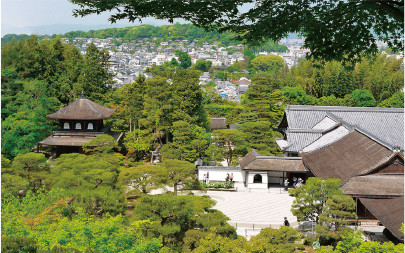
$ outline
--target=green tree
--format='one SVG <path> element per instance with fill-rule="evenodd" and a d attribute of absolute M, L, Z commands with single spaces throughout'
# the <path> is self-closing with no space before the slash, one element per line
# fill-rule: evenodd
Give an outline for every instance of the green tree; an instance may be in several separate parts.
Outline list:
<path fill-rule="evenodd" d="M 404 92 L 397 92 L 389 98 L 385 100 L 378 104 L 378 107 L 386 107 L 399 108 L 403 108 L 404 106 Z"/>
<path fill-rule="evenodd" d="M 186 232 L 190 229 L 194 228 L 196 223 L 196 218 L 202 215 L 210 208 L 214 205 L 214 202 L 208 198 L 188 195 L 182 196 L 174 196 L 170 194 L 164 194 L 166 195 L 143 196 L 139 201 L 135 207 L 134 213 L 137 219 L 144 220 L 149 220 L 153 222 L 146 228 L 151 227 L 145 230 L 150 233 L 157 237 L 160 236 L 163 238 L 163 245 L 170 245 L 170 243 L 177 245 L 181 244 Z"/>
<path fill-rule="evenodd" d="M 108 51 L 99 51 L 95 45 L 91 43 L 86 50 L 86 54 L 84 60 L 84 65 L 82 69 L 81 68 L 81 73 L 78 79 L 77 85 L 73 88 L 77 97 L 81 94 L 92 100 L 101 101 L 105 93 L 111 89 L 112 83 L 112 74 L 107 72 L 107 63 L 109 56 Z"/>
<path fill-rule="evenodd" d="M 204 72 L 208 72 L 210 69 L 212 65 L 212 62 L 211 61 L 207 61 L 200 59 L 198 59 L 194 65 L 192 67 L 193 69 L 200 70 Z"/>
<path fill-rule="evenodd" d="M 160 181 L 161 168 L 159 166 L 147 165 L 139 165 L 135 167 L 124 168 L 120 171 L 118 179 L 118 183 L 126 190 L 126 194 L 129 195 L 135 194 L 137 196 L 150 193 L 151 190 L 158 188 L 163 185 Z"/>
<path fill-rule="evenodd" d="M 245 139 L 244 138 L 243 132 L 242 132 L 237 129 L 221 129 L 219 130 L 214 130 L 212 133 L 212 141 L 214 145 L 217 145 L 225 148 L 224 150 L 223 157 L 226 158 L 228 164 L 232 164 L 233 152 L 233 146 L 235 146 Z"/>
<path fill-rule="evenodd" d="M 97 136 L 90 141 L 83 144 L 83 150 L 87 153 L 96 153 L 105 154 L 112 153 L 114 149 L 118 147 L 118 144 L 111 135 L 106 134 L 102 134 Z"/>
<path fill-rule="evenodd" d="M 320 216 L 322 215 L 326 203 L 333 195 L 337 194 L 341 194 L 339 187 L 341 179 L 328 179 L 324 180 L 316 177 L 312 177 L 307 180 L 305 184 L 300 187 L 290 190 L 290 192 L 295 198 L 291 210 L 292 213 L 297 217 L 298 221 L 305 221 L 303 220 L 313 221 L 318 224 Z"/>
<path fill-rule="evenodd" d="M 118 1 L 112 4 L 108 4 L 103 1 L 77 0 L 70 1 L 79 4 L 79 8 L 74 11 L 74 15 L 81 16 L 109 11 L 120 7 L 120 12 L 116 14 L 111 14 L 109 20 L 113 22 L 122 19 L 128 19 L 132 21 L 149 16 L 161 19 L 166 19 L 171 22 L 176 18 L 182 18 L 200 27 L 222 31 L 231 31 L 237 33 L 240 39 L 250 42 L 262 42 L 268 39 L 278 41 L 289 33 L 297 32 L 305 38 L 304 47 L 310 49 L 312 55 L 316 57 L 341 60 L 347 56 L 350 60 L 356 58 L 364 51 L 368 53 L 374 53 L 378 52 L 377 38 L 388 43 L 389 47 L 399 51 L 403 50 L 403 43 L 400 39 L 403 35 L 404 22 L 403 1 L 349 1 L 321 2 L 315 0 L 296 3 L 280 1 L 262 2 L 249 6 L 245 6 L 250 0 L 234 1 L 230 3 L 222 1 L 197 1 L 191 4 L 178 0 L 172 2 L 170 8 L 165 8 L 161 1 L 157 0 L 146 3 Z M 238 11 L 243 6 L 246 11 Z"/>
<path fill-rule="evenodd" d="M 360 107 L 371 107 L 375 105 L 376 101 L 370 91 L 360 90 L 356 90 L 351 93 L 351 97 L 353 98 L 355 106 Z"/>
<path fill-rule="evenodd" d="M 162 170 L 162 181 L 164 182 L 174 189 L 174 195 L 177 196 L 178 188 L 179 184 L 185 185 L 185 184 L 194 182 L 196 180 L 195 167 L 193 164 L 186 161 L 183 161 L 171 159 L 167 159 L 162 163 L 158 165 Z"/>
<path fill-rule="evenodd" d="M 51 172 L 54 178 L 52 185 L 53 188 L 62 188 L 72 196 L 74 196 L 74 206 L 84 208 L 88 214 L 101 215 L 106 213 L 115 214 L 123 213 L 126 209 L 126 205 L 124 197 L 120 188 L 117 184 L 118 175 L 122 165 L 123 156 L 111 154 L 100 154 L 86 155 L 73 153 L 71 154 L 63 154 L 50 164 L 52 167 Z"/>
<path fill-rule="evenodd" d="M 191 58 L 186 52 L 178 51 L 177 50 L 176 55 L 178 58 L 180 62 L 180 66 L 184 69 L 186 69 L 190 67 L 191 65 Z"/>
<path fill-rule="evenodd" d="M 45 185 L 50 183 L 51 177 L 50 170 L 46 163 L 46 159 L 44 154 L 38 153 L 27 153 L 25 154 L 20 154 L 15 157 L 12 164 L 12 168 L 21 176 L 27 179 L 29 183 L 29 187 L 36 191 L 41 188 Z"/>
<path fill-rule="evenodd" d="M 284 66 L 284 61 L 282 57 L 275 55 L 260 55 L 256 57 L 250 62 L 250 63 L 253 68 L 257 71 L 260 71 L 273 73 L 277 74 L 282 67 Z"/>

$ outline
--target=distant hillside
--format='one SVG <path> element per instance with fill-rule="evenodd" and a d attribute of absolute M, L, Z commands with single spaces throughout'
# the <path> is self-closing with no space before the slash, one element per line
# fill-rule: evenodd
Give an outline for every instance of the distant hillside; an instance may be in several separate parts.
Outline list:
<path fill-rule="evenodd" d="M 86 31 L 76 31 L 68 32 L 64 34 L 59 34 L 63 37 L 71 39 L 80 37 L 83 38 L 101 38 L 99 39 L 112 38 L 120 39 L 127 41 L 140 39 L 157 40 L 156 42 L 172 40 L 187 40 L 201 43 L 206 42 L 210 43 L 217 42 L 219 45 L 224 46 L 237 45 L 242 43 L 235 39 L 235 34 L 227 33 L 219 33 L 215 31 L 207 32 L 203 28 L 198 28 L 191 24 L 181 24 L 177 23 L 172 25 L 152 26 L 154 25 L 144 25 L 120 28 L 111 28 Z M 288 51 L 287 47 L 271 41 L 259 47 L 253 47 L 254 51 L 261 51 L 263 50 L 268 51 L 283 52 Z M 13 38 L 17 39 L 24 35 L 7 35 L 2 38 L 2 42 L 7 42 Z M 51 36 L 56 37 L 57 33 Z"/>

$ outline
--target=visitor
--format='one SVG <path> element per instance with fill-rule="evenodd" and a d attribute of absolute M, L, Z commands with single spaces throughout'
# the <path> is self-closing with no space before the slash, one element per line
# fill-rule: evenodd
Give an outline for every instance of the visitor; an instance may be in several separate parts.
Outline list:
<path fill-rule="evenodd" d="M 287 177 L 284 182 L 285 190 L 286 192 L 288 189 L 289 182 Z"/>
<path fill-rule="evenodd" d="M 293 180 L 293 187 L 295 188 L 297 181 L 297 179 L 294 175 Z"/>
<path fill-rule="evenodd" d="M 232 172 L 229 178 L 231 183 L 232 181 L 233 183 L 233 173 Z"/>
<path fill-rule="evenodd" d="M 287 221 L 287 217 L 284 217 L 284 225 L 286 226 L 290 226 L 290 224 L 288 220 Z"/>
<path fill-rule="evenodd" d="M 203 183 L 206 183 L 206 174 L 204 174 L 203 177 Z"/>
<path fill-rule="evenodd" d="M 206 183 L 209 183 L 209 170 L 206 175 Z"/>
<path fill-rule="evenodd" d="M 230 177 L 229 174 L 230 173 L 227 173 L 226 180 L 226 182 L 229 182 Z"/>

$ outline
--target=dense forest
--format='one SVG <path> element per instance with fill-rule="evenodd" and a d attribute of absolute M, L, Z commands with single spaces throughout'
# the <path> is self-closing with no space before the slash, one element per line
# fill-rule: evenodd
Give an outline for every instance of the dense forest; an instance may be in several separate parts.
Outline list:
<path fill-rule="evenodd" d="M 182 184 L 184 189 L 202 189 L 195 177 L 195 167 L 192 163 L 199 158 L 207 162 L 219 163 L 225 159 L 232 165 L 237 164 L 239 158 L 254 148 L 263 155 L 282 155 L 273 140 L 281 135 L 275 130 L 287 104 L 357 106 L 403 107 L 403 61 L 382 53 L 371 59 L 365 58 L 350 69 L 335 61 L 325 63 L 302 59 L 296 67 L 289 69 L 278 56 L 256 56 L 245 49 L 245 61 L 235 63 L 222 73 L 227 76 L 242 69 L 249 69 L 252 83 L 239 104 L 221 98 L 213 89 L 212 85 L 200 86 L 198 78 L 204 68 L 214 75 L 210 64 L 183 65 L 175 61 L 148 69 L 154 76 L 147 80 L 141 75 L 134 82 L 119 88 L 112 89 L 112 75 L 107 72 L 108 52 L 99 50 L 93 45 L 88 46 L 85 57 L 74 46 L 61 42 L 60 38 L 40 40 L 34 36 L 2 44 L 2 127 L 2 249 L 6 251 L 10 249 L 27 252 L 31 250 L 59 252 L 180 252 L 233 252 L 243 249 L 251 253 L 263 248 L 270 252 L 292 252 L 305 246 L 296 242 L 300 236 L 290 226 L 279 229 L 264 229 L 262 233 L 248 241 L 236 235 L 235 229 L 226 223 L 228 218 L 219 211 L 212 209 L 214 203 L 210 198 L 181 194 L 177 195 L 177 187 Z M 44 154 L 32 152 L 37 142 L 42 140 L 58 127 L 56 123 L 45 116 L 72 102 L 81 95 L 117 111 L 105 122 L 111 129 L 125 132 L 123 140 L 117 143 L 103 135 L 94 139 L 83 148 L 92 155 L 66 154 L 50 161 Z M 235 123 L 240 128 L 209 131 L 210 117 L 226 117 L 228 124 Z M 362 245 L 354 233 L 345 237 L 335 236 L 334 240 L 345 245 L 356 242 L 357 248 Z M 162 154 L 162 164 L 149 165 L 151 151 L 158 149 Z M 173 187 L 175 194 L 147 195 L 153 190 L 165 186 Z M 401 248 L 392 245 L 367 245 L 362 248 L 383 247 L 392 252 Z M 177 39 L 190 39 L 179 33 L 174 33 Z"/>

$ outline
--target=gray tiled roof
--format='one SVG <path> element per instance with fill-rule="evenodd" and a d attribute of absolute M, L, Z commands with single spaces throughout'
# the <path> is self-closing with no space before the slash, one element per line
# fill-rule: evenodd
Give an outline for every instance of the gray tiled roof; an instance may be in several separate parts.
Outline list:
<path fill-rule="evenodd" d="M 288 143 L 289 144 L 285 149 L 285 151 L 293 151 L 291 152 L 297 151 L 297 152 L 302 150 L 303 148 L 312 143 L 322 136 L 322 130 L 304 129 L 288 129 L 286 132 Z"/>
<path fill-rule="evenodd" d="M 303 129 L 310 129 L 327 115 L 337 119 L 341 118 L 350 125 L 358 127 L 392 146 L 398 146 L 402 149 L 404 149 L 404 108 L 388 108 L 366 107 L 351 107 L 329 106 L 313 106 L 289 105 L 285 111 L 284 117 L 287 119 L 288 127 L 294 129 L 298 128 Z M 291 137 L 304 140 L 313 136 L 314 135 L 305 135 L 307 136 L 295 137 Z M 293 143 L 292 139 L 288 139 L 289 143 Z M 289 149 L 293 150 L 293 146 Z"/>

